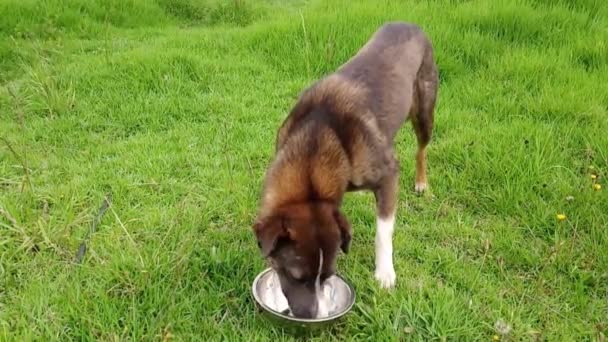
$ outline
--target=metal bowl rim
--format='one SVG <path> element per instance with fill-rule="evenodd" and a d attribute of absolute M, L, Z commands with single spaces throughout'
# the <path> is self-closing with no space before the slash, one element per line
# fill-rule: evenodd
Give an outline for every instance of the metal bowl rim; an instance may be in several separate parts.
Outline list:
<path fill-rule="evenodd" d="M 342 310 L 340 312 L 333 315 L 321 318 L 310 318 L 312 319 L 301 318 L 285 315 L 272 309 L 265 304 L 259 297 L 256 290 L 256 286 L 261 278 L 262 276 L 274 270 L 270 267 L 269 267 L 258 274 L 254 280 L 251 288 L 254 299 L 265 311 L 288 321 L 302 323 L 322 323 L 331 321 L 341 317 L 348 313 L 352 308 L 356 300 L 356 294 L 353 285 L 343 277 L 337 274 L 334 275 L 342 280 L 348 287 L 351 293 L 349 304 Z"/>

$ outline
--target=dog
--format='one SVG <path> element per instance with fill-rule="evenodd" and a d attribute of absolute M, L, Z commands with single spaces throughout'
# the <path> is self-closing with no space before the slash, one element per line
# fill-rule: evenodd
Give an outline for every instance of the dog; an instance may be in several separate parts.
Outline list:
<path fill-rule="evenodd" d="M 372 191 L 376 201 L 377 223 L 375 239 L 375 278 L 382 288 L 393 288 L 397 282 L 393 262 L 393 247 L 392 242 L 398 194 L 399 164 L 394 151 L 394 139 L 402 125 L 409 119 L 416 135 L 418 148 L 415 159 L 415 191 L 421 193 L 427 188 L 426 148 L 431 139 L 438 88 L 438 70 L 434 61 L 432 44 L 424 32 L 415 24 L 400 22 L 389 22 L 380 27 L 354 56 L 332 73 L 321 78 L 304 90 L 279 129 L 275 143 L 275 155 L 265 174 L 259 209 L 253 227 L 261 253 L 278 275 L 282 291 L 287 299 L 291 313 L 298 317 L 311 318 L 320 316 L 320 289 L 326 279 L 336 272 L 336 260 L 339 252 L 348 253 L 352 235 L 351 225 L 340 209 L 344 195 L 348 192 L 363 190 Z"/>

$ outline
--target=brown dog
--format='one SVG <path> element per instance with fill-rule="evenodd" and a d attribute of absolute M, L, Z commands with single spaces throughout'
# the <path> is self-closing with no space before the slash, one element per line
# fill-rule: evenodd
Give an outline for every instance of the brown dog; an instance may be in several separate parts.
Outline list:
<path fill-rule="evenodd" d="M 262 253 L 279 275 L 281 286 L 293 314 L 299 317 L 317 317 L 319 308 L 318 299 L 320 284 L 335 272 L 336 258 L 340 248 L 347 253 L 351 238 L 351 226 L 339 209 L 346 191 L 373 190 L 377 206 L 376 257 L 375 277 L 383 288 L 391 288 L 396 282 L 392 253 L 392 238 L 398 192 L 399 165 L 393 147 L 395 135 L 406 120 L 410 118 L 418 140 L 415 189 L 419 193 L 427 188 L 426 165 L 426 147 L 431 137 L 438 82 L 438 73 L 433 57 L 432 45 L 418 26 L 404 23 L 388 23 L 380 28 L 357 54 L 335 72 L 323 78 L 304 91 L 279 130 L 276 142 L 276 155 L 267 172 L 260 209 L 254 230 Z"/>

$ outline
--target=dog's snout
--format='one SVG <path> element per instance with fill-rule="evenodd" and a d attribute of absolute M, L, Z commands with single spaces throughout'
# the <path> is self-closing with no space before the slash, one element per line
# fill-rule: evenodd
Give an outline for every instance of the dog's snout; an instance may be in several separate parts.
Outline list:
<path fill-rule="evenodd" d="M 314 292 L 304 288 L 291 288 L 289 292 L 286 295 L 290 309 L 292 313 L 295 317 L 304 318 L 315 318 L 317 314 L 318 308 L 318 303 Z"/>
<path fill-rule="evenodd" d="M 316 305 L 302 306 L 297 306 L 292 309 L 292 313 L 297 317 L 302 318 L 315 318 L 317 313 L 317 305 L 315 304 Z"/>

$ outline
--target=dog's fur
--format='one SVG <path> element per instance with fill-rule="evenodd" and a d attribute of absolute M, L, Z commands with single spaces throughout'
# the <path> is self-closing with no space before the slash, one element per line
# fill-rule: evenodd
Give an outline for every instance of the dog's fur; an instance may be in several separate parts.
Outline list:
<path fill-rule="evenodd" d="M 398 193 L 399 165 L 393 148 L 395 135 L 409 117 L 417 137 L 416 171 L 415 190 L 419 193 L 427 188 L 426 165 L 426 147 L 431 138 L 434 108 L 437 94 L 438 76 L 431 44 L 424 33 L 415 25 L 404 23 L 387 23 L 379 29 L 355 56 L 333 73 L 321 79 L 304 91 L 279 130 L 276 142 L 276 156 L 267 171 L 260 208 L 254 229 L 262 253 L 278 273 L 283 291 L 294 315 L 302 317 L 314 317 L 320 315 L 318 301 L 320 284 L 335 272 L 336 258 L 340 248 L 347 253 L 351 238 L 351 226 L 340 210 L 345 192 L 370 189 L 375 195 L 377 207 L 376 264 L 375 276 L 382 287 L 391 288 L 396 280 L 392 255 L 392 237 Z"/>

